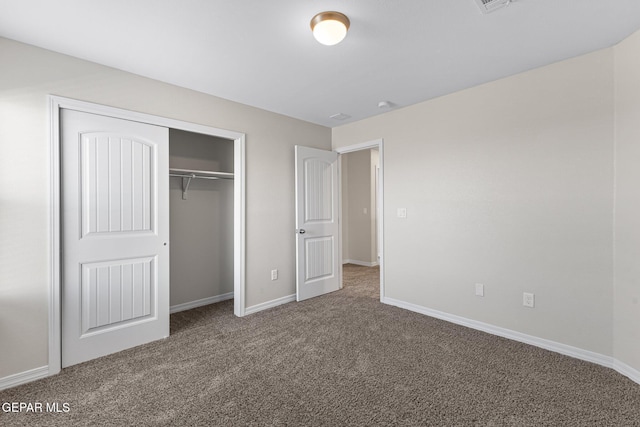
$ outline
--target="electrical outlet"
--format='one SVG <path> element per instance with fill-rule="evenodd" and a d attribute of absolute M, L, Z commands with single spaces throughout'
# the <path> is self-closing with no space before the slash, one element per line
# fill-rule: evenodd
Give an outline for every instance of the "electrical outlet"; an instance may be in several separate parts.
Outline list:
<path fill-rule="evenodd" d="M 400 218 L 406 218 L 407 216 L 407 209 L 405 208 L 397 208 L 397 217 Z"/>
<path fill-rule="evenodd" d="M 535 304 L 535 295 L 532 293 L 525 293 L 527 292 L 523 293 L 523 306 L 534 308 Z"/>
<path fill-rule="evenodd" d="M 477 296 L 484 297 L 484 285 L 479 283 L 476 283 L 475 286 L 475 295 Z"/>
<path fill-rule="evenodd" d="M 273 269 L 272 271 L 271 269 L 271 280 L 273 281 L 278 279 L 278 271 L 277 269 Z"/>

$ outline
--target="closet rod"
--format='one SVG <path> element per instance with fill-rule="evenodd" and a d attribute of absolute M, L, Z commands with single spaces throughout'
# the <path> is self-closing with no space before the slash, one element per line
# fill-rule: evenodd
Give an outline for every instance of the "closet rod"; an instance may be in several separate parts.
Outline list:
<path fill-rule="evenodd" d="M 233 179 L 233 177 L 224 177 L 206 176 L 202 176 L 194 174 L 188 174 L 190 175 L 182 174 L 171 174 L 170 172 L 169 176 L 174 177 L 178 177 L 192 179 L 209 179 L 213 180 L 222 179 Z"/>
<path fill-rule="evenodd" d="M 227 180 L 233 180 L 234 174 L 227 172 L 205 171 L 186 169 L 170 168 L 169 172 L 169 176 L 182 178 L 182 198 L 186 201 L 188 189 L 192 179 L 201 179 L 216 180 L 220 179 Z"/>
<path fill-rule="evenodd" d="M 197 178 L 206 178 L 213 177 L 227 179 L 233 179 L 234 174 L 229 172 L 223 172 L 207 170 L 179 169 L 181 168 L 170 168 L 169 171 L 170 176 L 186 177 Z"/>
<path fill-rule="evenodd" d="M 187 195 L 188 189 L 192 179 L 203 179 L 216 180 L 221 179 L 225 180 L 234 178 L 232 176 L 228 177 L 220 176 L 205 176 L 194 174 L 196 173 L 187 174 L 181 173 L 183 174 L 170 173 L 169 176 L 172 177 L 177 177 L 182 178 L 182 199 L 185 200 L 187 199 Z"/>

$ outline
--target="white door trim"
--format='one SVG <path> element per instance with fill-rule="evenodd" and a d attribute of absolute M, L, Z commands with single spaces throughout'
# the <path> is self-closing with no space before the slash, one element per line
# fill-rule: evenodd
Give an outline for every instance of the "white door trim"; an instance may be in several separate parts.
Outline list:
<path fill-rule="evenodd" d="M 161 126 L 234 140 L 234 314 L 241 317 L 245 315 L 245 235 L 246 231 L 245 208 L 245 134 L 198 124 L 142 113 L 57 96 L 49 95 L 50 119 L 50 175 L 51 179 L 50 196 L 50 253 L 49 331 L 48 350 L 48 374 L 53 375 L 61 371 L 61 244 L 60 133 L 59 118 L 61 109 L 69 109 Z"/>
<path fill-rule="evenodd" d="M 382 138 L 374 140 L 333 149 L 339 154 L 342 154 L 375 148 L 379 149 L 379 169 L 378 206 L 378 222 L 377 230 L 378 248 L 380 256 L 379 264 L 380 266 L 380 300 L 382 303 L 385 297 L 384 266 L 385 255 L 384 254 L 384 148 L 384 140 Z M 340 162 L 339 185 L 339 191 L 341 192 L 342 186 L 341 182 L 342 176 L 341 164 Z M 340 243 L 342 240 L 342 227 L 340 227 Z M 340 192 L 340 202 L 342 195 Z M 341 250 L 342 242 L 339 247 Z M 341 218 L 344 218 L 341 212 Z M 340 258 L 342 260 L 342 253 Z"/>

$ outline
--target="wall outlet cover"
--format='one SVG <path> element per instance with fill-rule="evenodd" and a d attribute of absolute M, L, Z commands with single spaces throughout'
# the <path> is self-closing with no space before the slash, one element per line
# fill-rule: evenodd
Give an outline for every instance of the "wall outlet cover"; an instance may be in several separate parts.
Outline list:
<path fill-rule="evenodd" d="M 523 306 L 527 307 L 534 308 L 535 304 L 535 296 L 533 293 L 529 293 L 525 292 L 524 294 L 523 292 Z"/>

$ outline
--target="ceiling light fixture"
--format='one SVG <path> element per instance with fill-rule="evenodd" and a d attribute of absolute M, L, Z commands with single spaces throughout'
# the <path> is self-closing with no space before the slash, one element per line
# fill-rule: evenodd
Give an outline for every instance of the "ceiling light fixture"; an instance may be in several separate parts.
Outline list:
<path fill-rule="evenodd" d="M 328 11 L 319 13 L 313 17 L 310 23 L 311 29 L 316 40 L 320 43 L 326 45 L 334 45 L 342 41 L 345 37 L 350 25 L 348 17 L 341 13 L 333 11 Z"/>

